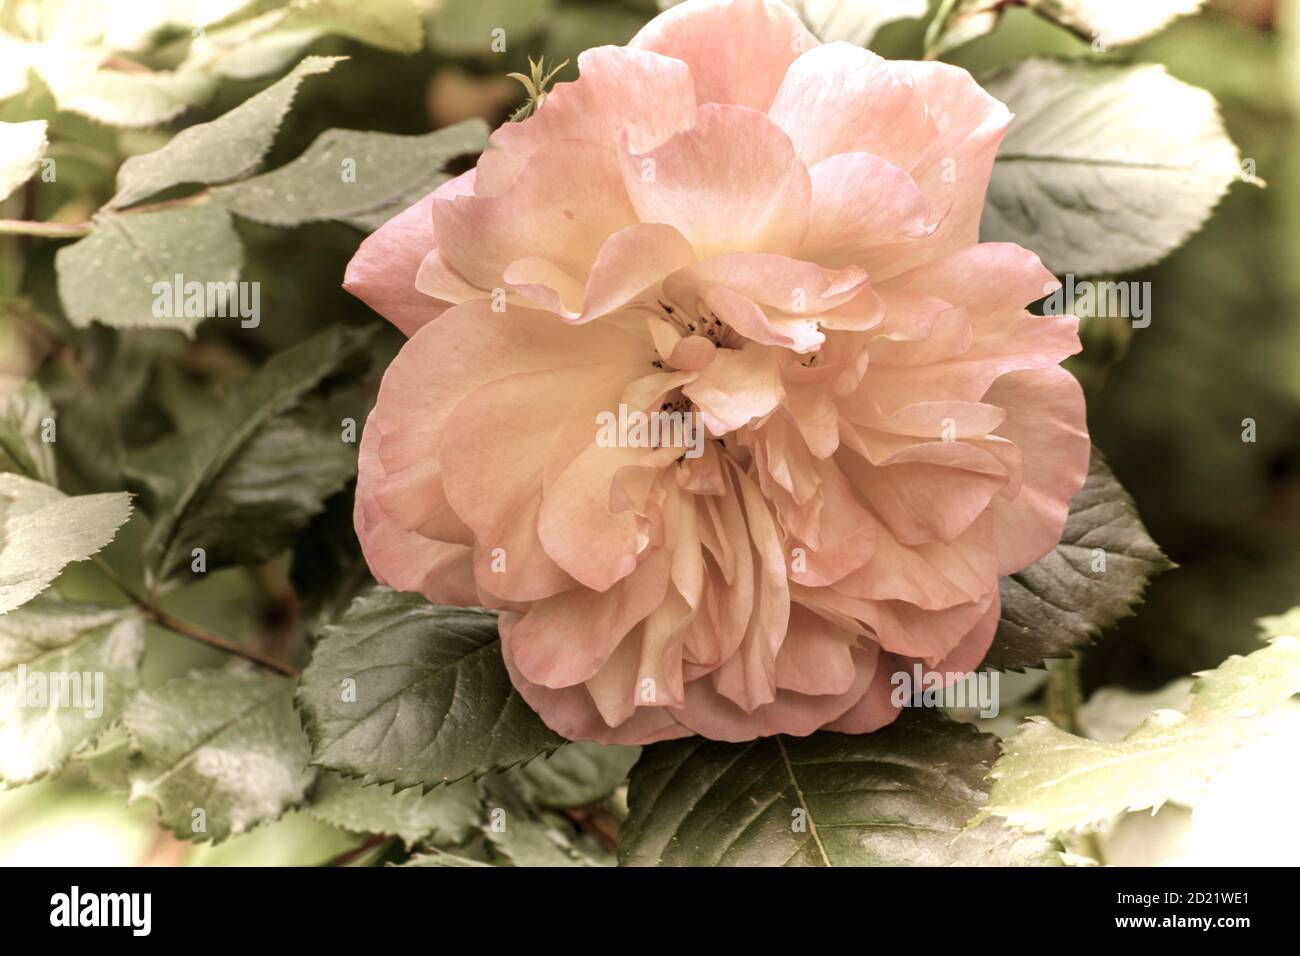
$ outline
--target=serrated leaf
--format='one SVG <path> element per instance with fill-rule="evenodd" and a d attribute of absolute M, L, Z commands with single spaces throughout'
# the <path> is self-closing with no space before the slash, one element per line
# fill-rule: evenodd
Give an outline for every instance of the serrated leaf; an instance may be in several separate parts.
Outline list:
<path fill-rule="evenodd" d="M 0 122 L 0 202 L 5 199 L 30 178 L 38 169 L 48 143 L 47 132 L 47 122 L 42 119 L 28 122 L 16 123 Z"/>
<path fill-rule="evenodd" d="M 1069 30 L 1084 40 L 1098 44 L 1102 49 L 1134 43 L 1162 29 L 1177 17 L 1197 12 L 1203 6 L 1204 0 L 1030 0 L 945 0 L 927 31 L 926 48 L 928 56 L 938 56 L 992 31 L 1005 11 L 1012 6 L 1025 7 Z"/>
<path fill-rule="evenodd" d="M 306 812 L 322 822 L 357 833 L 389 834 L 401 837 L 408 850 L 425 841 L 440 845 L 461 844 L 477 826 L 481 815 L 482 798 L 473 780 L 464 780 L 422 793 L 419 787 L 395 792 L 390 784 L 367 784 L 339 773 L 321 773 Z"/>
<path fill-rule="evenodd" d="M 153 581 L 167 580 L 191 564 L 193 548 L 204 548 L 208 570 L 228 563 L 254 563 L 268 559 L 291 545 L 293 539 L 324 506 L 324 500 L 343 486 L 355 472 L 355 449 L 343 441 L 340 425 L 303 404 L 309 394 L 345 366 L 359 359 L 372 333 L 335 327 L 273 356 L 262 368 L 227 392 L 218 422 L 199 431 L 170 436 L 129 458 L 128 478 L 144 492 L 146 505 L 156 518 L 143 548 L 144 568 Z"/>
<path fill-rule="evenodd" d="M 173 295 L 159 296 L 167 290 L 155 289 L 156 282 L 173 288 L 177 274 L 186 282 L 232 284 L 238 279 L 243 261 L 243 249 L 227 210 L 211 203 L 127 214 L 101 212 L 94 217 L 94 229 L 88 236 L 58 250 L 55 260 L 60 298 L 70 321 L 77 327 L 86 327 L 94 320 L 119 328 L 168 328 L 191 334 L 207 315 L 184 313 L 183 302 L 159 309 L 157 304 L 171 302 Z"/>
<path fill-rule="evenodd" d="M 149 691 L 142 691 L 124 713 L 124 723 L 138 752 L 130 769 L 131 802 L 144 798 L 158 805 L 161 822 L 180 838 L 218 842 L 281 815 L 285 810 L 303 802 L 316 772 L 308 767 L 309 747 L 293 705 L 294 682 L 283 677 L 244 669 L 196 671 Z"/>
<path fill-rule="evenodd" d="M 53 443 L 43 440 L 46 422 L 54 422 L 54 409 L 36 382 L 24 382 L 20 387 L 0 393 L 0 471 L 12 472 L 53 485 L 56 480 L 56 466 Z"/>
<path fill-rule="evenodd" d="M 514 786 L 526 800 L 539 806 L 563 809 L 585 806 L 604 798 L 626 781 L 629 772 L 640 756 L 641 748 L 603 745 L 590 742 L 570 742 L 550 754 L 545 754 L 509 772 Z"/>
<path fill-rule="evenodd" d="M 982 666 L 1010 671 L 1042 666 L 1046 660 L 1064 658 L 1091 642 L 1100 632 L 1134 611 L 1151 577 L 1173 566 L 1147 534 L 1131 497 L 1123 489 L 1099 453 L 1094 448 L 1086 481 L 1072 500 L 1064 532 L 1055 549 L 1026 569 L 1000 579 L 1002 612 L 994 642 Z"/>
<path fill-rule="evenodd" d="M 1270 645 L 1245 657 L 1232 656 L 1215 670 L 1201 675 L 1192 688 L 1192 700 L 1186 711 L 1158 710 L 1120 741 L 1098 741 L 1075 736 L 1037 717 L 1003 742 L 1004 752 L 992 769 L 993 786 L 987 807 L 972 823 L 994 815 L 1032 831 L 1052 834 L 1085 828 L 1123 812 L 1158 808 L 1175 795 L 1189 800 L 1223 764 L 1231 751 L 1247 737 L 1267 732 L 1270 713 L 1300 693 L 1300 638 L 1294 628 L 1291 633 L 1272 638 Z"/>
<path fill-rule="evenodd" d="M 269 225 L 294 226 L 307 222 L 333 220 L 366 224 L 382 216 L 384 221 L 446 180 L 445 165 L 456 156 L 480 152 L 487 146 L 487 125 L 477 118 L 420 137 L 334 129 L 321 134 L 300 157 L 272 172 L 218 189 L 214 196 L 239 216 Z"/>
<path fill-rule="evenodd" d="M 1182 243 L 1202 225 L 1231 183 L 1242 177 L 1238 152 L 1225 131 L 1214 99 L 1206 92 L 1175 80 L 1160 65 L 1117 65 L 1030 58 L 985 80 L 985 88 L 1016 114 L 997 155 L 981 223 L 981 237 L 987 241 L 1009 241 L 1033 249 L 1056 274 L 1105 275 L 1132 271 L 1155 263 Z"/>
<path fill-rule="evenodd" d="M 539 809 L 532 805 L 527 795 L 517 786 L 518 778 L 510 774 L 502 774 L 484 778 L 480 783 L 488 802 L 488 821 L 483 828 L 484 835 L 496 854 L 515 867 L 585 867 L 614 866 L 614 856 L 587 836 L 576 833 L 571 825 L 561 817 Z"/>
<path fill-rule="evenodd" d="M 124 492 L 68 497 L 54 487 L 14 474 L 0 474 L 0 615 L 13 610 L 45 590 L 69 563 L 89 558 L 109 543 L 131 514 L 130 496 Z"/>
<path fill-rule="evenodd" d="M 565 742 L 543 724 L 515 691 L 502 660 L 495 616 L 482 611 L 438 607 L 417 596 L 379 588 L 358 599 L 339 622 L 324 629 L 300 683 L 299 700 L 313 744 L 313 763 L 370 781 L 395 782 L 399 787 L 432 786 L 513 766 Z"/>
<path fill-rule="evenodd" d="M 211 75 L 189 70 L 127 71 L 100 67 L 104 52 L 97 50 L 74 50 L 65 46 L 37 59 L 33 65 L 54 97 L 59 109 L 76 113 L 107 125 L 128 128 L 151 127 L 174 120 L 187 110 L 208 100 L 216 89 L 216 79 Z"/>
<path fill-rule="evenodd" d="M 158 151 L 130 158 L 122 164 L 117 177 L 117 193 L 108 204 L 111 209 L 128 206 L 177 185 L 190 183 L 213 184 L 228 182 L 251 173 L 264 157 L 304 77 L 329 71 L 340 58 L 326 57 L 307 57 L 285 77 L 214 121 L 184 129 Z"/>
<path fill-rule="evenodd" d="M 46 595 L 0 618 L 0 782 L 8 786 L 23 784 L 62 769 L 71 756 L 89 745 L 118 719 L 137 686 L 139 665 L 144 649 L 144 622 L 135 610 L 68 602 Z"/>
<path fill-rule="evenodd" d="M 995 739 L 929 711 L 908 708 L 892 725 L 871 734 L 849 735 L 821 732 L 805 738 L 775 736 L 737 745 L 692 738 L 648 746 L 631 775 L 628 817 L 621 832 L 619 854 L 622 865 L 692 866 L 1055 865 L 1060 859 L 1046 841 L 997 824 L 963 832 L 963 827 L 987 798 L 985 777 L 997 752 Z"/>

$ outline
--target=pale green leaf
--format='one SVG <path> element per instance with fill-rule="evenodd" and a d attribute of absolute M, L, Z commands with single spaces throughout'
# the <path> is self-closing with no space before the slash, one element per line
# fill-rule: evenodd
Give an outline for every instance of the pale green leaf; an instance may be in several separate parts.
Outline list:
<path fill-rule="evenodd" d="M 28 381 L 13 389 L 0 391 L 0 471 L 14 472 L 52 485 L 56 480 L 56 466 L 53 441 L 45 441 L 47 425 L 55 424 L 55 414 L 52 405 L 36 383 Z M 49 437 L 57 437 L 56 430 Z"/>
<path fill-rule="evenodd" d="M 1122 488 L 1100 454 L 1094 449 L 1086 482 L 1072 500 L 1066 526 L 1057 547 L 1028 568 L 1000 579 L 1001 617 L 995 639 L 983 666 L 1000 670 L 1020 670 L 1042 666 L 1046 660 L 1064 658 L 1091 642 L 1100 632 L 1134 611 L 1151 577 L 1172 566 L 1146 532 L 1131 498 Z"/>
<path fill-rule="evenodd" d="M 332 219 L 367 225 L 377 220 L 382 223 L 445 181 L 444 166 L 456 156 L 481 152 L 487 145 L 487 127 L 481 120 L 471 120 L 420 137 L 332 129 L 320 135 L 299 158 L 267 174 L 217 189 L 215 196 L 237 214 L 248 219 L 276 226 L 294 226 L 307 222 Z"/>
<path fill-rule="evenodd" d="M 36 120 L 28 122 L 16 123 L 0 122 L 0 201 L 4 200 L 16 189 L 32 177 L 38 168 L 48 143 L 46 120 Z"/>
<path fill-rule="evenodd" d="M 181 838 L 217 842 L 246 831 L 303 802 L 316 773 L 306 765 L 310 750 L 293 705 L 293 681 L 266 672 L 235 669 L 197 671 L 137 695 L 122 718 L 137 752 L 130 769 L 131 801 L 148 798 L 158 806 L 161 822 Z"/>
<path fill-rule="evenodd" d="M 45 590 L 69 563 L 87 559 L 106 546 L 131 515 L 130 496 L 124 492 L 68 497 L 54 487 L 14 474 L 0 474 L 0 615 L 12 611 Z"/>
<path fill-rule="evenodd" d="M 435 49 L 454 55 L 488 55 L 494 52 L 508 52 L 514 45 L 523 50 L 529 35 L 542 26 L 556 4 L 556 0 L 445 0 L 431 19 L 430 42 Z M 493 44 L 504 40 L 505 50 L 494 49 Z"/>
<path fill-rule="evenodd" d="M 1038 253 L 1052 272 L 1099 275 L 1123 273 L 1151 265 L 1179 246 L 1202 225 L 1232 182 L 1241 178 L 1238 151 L 1226 135 L 1216 103 L 1208 93 L 1176 80 L 1158 65 L 1105 65 L 1031 58 L 989 78 L 984 86 L 1016 115 L 997 155 L 981 224 L 983 240 L 1015 242 Z"/>
<path fill-rule="evenodd" d="M 307 57 L 285 77 L 212 122 L 184 129 L 162 148 L 151 153 L 129 158 L 120 168 L 117 177 L 117 193 L 108 205 L 115 208 L 131 205 L 171 187 L 183 184 L 216 184 L 238 179 L 251 173 L 263 159 L 304 78 L 329 71 L 339 59 L 334 57 Z"/>
<path fill-rule="evenodd" d="M 321 821 L 353 832 L 387 834 L 400 837 L 409 849 L 422 842 L 444 845 L 461 844 L 479 824 L 483 800 L 474 781 L 464 780 L 422 793 L 419 787 L 395 792 L 391 784 L 365 784 L 359 780 L 334 773 L 321 773 L 306 812 Z"/>
<path fill-rule="evenodd" d="M 59 250 L 55 259 L 60 299 L 71 323 L 84 328 L 94 320 L 120 328 L 165 328 L 191 333 L 208 314 L 207 288 L 233 288 L 243 262 L 243 249 L 227 211 L 214 203 L 127 214 L 103 212 L 96 215 L 92 234 Z M 178 275 L 184 283 L 200 283 L 206 292 L 203 306 L 188 310 L 170 294 Z M 238 299 L 227 300 L 224 311 L 231 316 Z"/>
<path fill-rule="evenodd" d="M 138 684 L 138 670 L 144 647 L 144 622 L 135 610 L 70 603 L 53 596 L 44 596 L 0 617 L 0 782 L 12 787 L 61 770 L 71 756 L 91 744 L 119 717 Z"/>
<path fill-rule="evenodd" d="M 1099 52 L 1111 47 L 1129 45 L 1161 30 L 1177 17 L 1197 12 L 1205 4 L 1203 0 L 1037 0 L 944 0 L 925 35 L 927 55 L 938 56 L 992 31 L 1003 13 L 1010 7 L 1025 7 L 1069 30 L 1087 42 L 1093 43 Z"/>
<path fill-rule="evenodd" d="M 415 0 L 296 0 L 290 6 L 279 28 L 288 31 L 315 30 L 351 38 L 371 46 L 402 53 L 417 53 L 423 45 L 423 26 L 420 9 Z"/>
<path fill-rule="evenodd" d="M 738 745 L 692 738 L 648 746 L 631 776 L 628 817 L 621 832 L 619 852 L 623 865 L 696 866 L 1056 865 L 1060 859 L 1046 841 L 991 822 L 965 833 L 962 828 L 987 799 L 985 777 L 996 754 L 995 739 L 929 711 L 908 708 L 892 725 L 870 734 L 850 735 L 822 732 L 801 739 L 777 735 Z"/>
<path fill-rule="evenodd" d="M 1245 657 L 1233 656 L 1213 671 L 1201 675 L 1192 688 L 1192 699 L 1185 711 L 1163 709 L 1154 711 L 1135 729 L 1120 740 L 1092 740 L 1070 734 L 1042 718 L 1035 718 L 1003 742 L 1004 753 L 991 772 L 994 783 L 987 808 L 972 820 L 973 824 L 995 815 L 1027 830 L 1052 834 L 1088 828 L 1123 812 L 1158 808 L 1175 796 L 1189 801 L 1223 765 L 1231 751 L 1245 739 L 1268 732 L 1270 714 L 1300 692 L 1300 638 L 1295 630 L 1273 638 L 1268 646 Z"/>
<path fill-rule="evenodd" d="M 324 629 L 300 683 L 299 700 L 313 745 L 313 763 L 373 782 L 395 782 L 399 787 L 432 786 L 509 767 L 559 746 L 564 741 L 547 728 L 516 692 L 503 663 L 495 616 L 481 611 L 433 606 L 419 596 L 379 588 L 358 599 L 339 622 Z"/>
<path fill-rule="evenodd" d="M 616 862 L 613 855 L 588 835 L 580 834 L 562 817 L 536 808 L 516 785 L 518 779 L 509 773 L 485 778 L 481 782 L 487 800 L 488 812 L 483 832 L 492 849 L 509 864 L 518 867 L 586 867 L 613 866 Z"/>

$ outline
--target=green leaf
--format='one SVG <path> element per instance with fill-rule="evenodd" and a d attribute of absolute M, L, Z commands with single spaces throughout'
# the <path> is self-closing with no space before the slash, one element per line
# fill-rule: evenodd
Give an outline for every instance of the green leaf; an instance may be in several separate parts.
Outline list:
<path fill-rule="evenodd" d="M 171 294 L 161 299 L 155 283 L 174 288 L 177 274 L 186 282 L 232 284 L 238 279 L 243 260 L 243 249 L 226 209 L 211 203 L 127 214 L 100 212 L 94 218 L 94 228 L 90 235 L 58 250 L 55 259 L 60 299 L 72 325 L 86 328 L 95 318 L 107 325 L 123 328 L 168 328 L 191 334 L 206 316 L 206 306 L 200 314 L 184 314 L 183 303 L 173 303 Z M 228 314 L 235 311 L 233 302 L 224 309 Z"/>
<path fill-rule="evenodd" d="M 325 510 L 314 518 L 295 543 L 290 575 L 294 591 L 302 605 L 301 611 L 308 630 L 315 631 L 325 624 L 332 623 L 343 614 L 356 596 L 373 585 L 373 580 L 359 545 L 353 523 L 354 487 L 350 486 L 326 501 Z"/>
<path fill-rule="evenodd" d="M 648 746 L 631 776 L 628 817 L 621 833 L 619 852 L 622 865 L 694 866 L 1051 865 L 1060 861 L 1047 842 L 995 823 L 965 833 L 962 828 L 986 800 L 985 777 L 996 754 L 995 739 L 929 711 L 908 709 L 889 727 L 870 734 L 850 735 L 822 732 L 803 738 L 775 736 L 737 745 L 692 738 Z"/>
<path fill-rule="evenodd" d="M 556 0 L 446 0 L 432 17 L 429 39 L 432 46 L 442 52 L 460 56 L 477 55 L 484 56 L 492 52 L 494 39 L 499 36 L 506 42 L 506 48 L 495 52 L 508 52 L 512 45 L 524 47 L 527 36 L 543 25 L 556 4 Z"/>
<path fill-rule="evenodd" d="M 300 683 L 299 700 L 313 745 L 313 763 L 373 782 L 394 782 L 400 787 L 431 786 L 510 767 L 565 742 L 543 724 L 514 689 L 502 660 L 495 616 L 481 611 L 432 606 L 421 597 L 378 588 L 356 601 L 339 622 L 324 629 Z"/>
<path fill-rule="evenodd" d="M 493 850 L 511 865 L 518 867 L 586 867 L 615 865 L 614 857 L 590 837 L 580 834 L 563 818 L 536 808 L 516 785 L 517 778 L 508 773 L 485 778 L 480 782 L 488 801 L 488 821 L 482 830 Z"/>
<path fill-rule="evenodd" d="M 1005 11 L 1012 6 L 1024 6 L 1098 47 L 1098 53 L 1111 47 L 1131 44 L 1159 31 L 1177 17 L 1197 12 L 1203 6 L 1204 0 L 1029 0 L 945 0 L 926 33 L 926 52 L 929 57 L 941 56 L 953 49 L 992 31 Z"/>
<path fill-rule="evenodd" d="M 28 122 L 16 123 L 0 122 L 0 202 L 7 198 L 36 172 L 48 145 L 46 120 L 38 120 Z"/>
<path fill-rule="evenodd" d="M 124 723 L 138 752 L 130 769 L 131 803 L 144 797 L 158 804 L 161 822 L 180 838 L 218 842 L 279 816 L 287 809 L 303 802 L 316 773 L 307 766 L 309 747 L 293 705 L 293 681 L 260 671 L 233 669 L 197 671 L 140 694 L 125 712 Z"/>
<path fill-rule="evenodd" d="M 540 756 L 509 772 L 513 784 L 527 801 L 541 806 L 563 809 L 585 806 L 604 798 L 626 781 L 629 772 L 640 756 L 641 747 L 610 746 L 589 742 L 573 742 L 564 745 L 553 753 Z"/>
<path fill-rule="evenodd" d="M 929 0 L 785 0 L 799 13 L 811 32 L 823 42 L 844 41 L 862 46 L 869 45 L 879 28 L 892 21 L 925 17 Z"/>
<path fill-rule="evenodd" d="M 1202 225 L 1232 182 L 1241 178 L 1238 151 L 1226 134 L 1214 99 L 1206 92 L 1179 82 L 1158 65 L 1106 65 L 1030 58 L 986 80 L 986 89 L 1016 114 L 995 162 L 981 226 L 983 240 L 1016 242 L 1037 252 L 1052 272 L 1101 275 L 1122 273 L 1149 266 L 1179 246 Z"/>
<path fill-rule="evenodd" d="M 57 489 L 15 474 L 0 474 L 0 615 L 13 610 L 45 590 L 69 563 L 87 559 L 106 546 L 131 515 L 130 497 L 126 492 L 67 497 Z"/>
<path fill-rule="evenodd" d="M 423 46 L 423 26 L 420 9 L 413 0 L 367 0 L 363 4 L 352 0 L 298 0 L 289 9 L 279 28 L 283 30 L 316 30 L 354 39 L 371 46 L 402 53 L 417 53 Z"/>
<path fill-rule="evenodd" d="M 143 491 L 145 505 L 156 518 L 142 550 L 146 571 L 152 580 L 167 580 L 190 566 L 195 547 L 204 549 L 208 570 L 231 563 L 258 563 L 283 551 L 324 506 L 323 502 L 355 474 L 355 450 L 342 440 L 341 426 L 304 399 L 328 378 L 360 358 L 372 332 L 334 327 L 272 357 L 261 369 L 228 391 L 218 421 L 202 430 L 170 436 L 129 458 L 128 479 Z"/>
<path fill-rule="evenodd" d="M 0 742 L 0 782 L 12 787 L 61 770 L 71 756 L 89 745 L 118 719 L 138 684 L 138 670 L 144 647 L 144 622 L 135 610 L 72 603 L 47 595 L 0 617 Z"/>
<path fill-rule="evenodd" d="M 971 824 L 994 815 L 1032 831 L 1052 834 L 1085 828 L 1123 812 L 1158 808 L 1172 797 L 1194 794 L 1219 770 L 1232 750 L 1247 738 L 1268 732 L 1270 715 L 1300 691 L 1300 618 L 1292 617 L 1287 633 L 1273 636 L 1268 646 L 1245 657 L 1232 656 L 1215 670 L 1201 675 L 1192 688 L 1192 701 L 1185 711 L 1158 709 L 1122 740 L 1091 740 L 1062 731 L 1043 718 L 1035 718 L 1003 742 L 1004 753 L 991 770 L 994 783 L 987 807 Z"/>
<path fill-rule="evenodd" d="M 1045 660 L 1069 657 L 1076 650 L 1090 643 L 1100 632 L 1133 612 L 1152 576 L 1173 566 L 1145 531 L 1133 501 L 1114 476 L 1098 451 L 1094 448 L 1086 482 L 1072 500 L 1064 532 L 1058 546 L 1027 569 L 1000 579 L 1002 613 L 994 642 L 982 666 L 999 670 L 1021 670 L 1043 666 Z"/>
<path fill-rule="evenodd" d="M 240 217 L 275 226 L 294 226 L 320 220 L 339 220 L 367 227 L 387 220 L 446 180 L 445 165 L 458 155 L 481 152 L 487 145 L 487 125 L 477 118 L 420 137 L 331 129 L 320 135 L 301 156 L 276 170 L 217 190 L 215 196 Z"/>
<path fill-rule="evenodd" d="M 151 153 L 129 158 L 120 168 L 117 177 L 117 193 L 107 205 L 111 208 L 119 208 L 133 204 L 174 186 L 194 183 L 213 184 L 226 182 L 249 175 L 263 159 L 304 77 L 329 71 L 339 59 L 335 57 L 307 57 L 285 77 L 212 122 L 184 129 L 162 148 Z"/>
<path fill-rule="evenodd" d="M 390 834 L 401 837 L 408 850 L 423 842 L 445 845 L 459 844 L 468 838 L 479 822 L 483 800 L 474 781 L 466 780 L 433 789 L 423 795 L 417 787 L 395 792 L 393 786 L 385 784 L 367 785 L 361 781 L 335 773 L 323 773 L 318 780 L 306 812 L 322 822 L 358 833 Z"/>
<path fill-rule="evenodd" d="M 416 855 L 402 863 L 392 865 L 400 867 L 491 867 L 493 864 L 438 850 Z"/>
<path fill-rule="evenodd" d="M 12 472 L 53 485 L 56 481 L 56 468 L 53 443 L 43 440 L 46 422 L 54 423 L 54 411 L 48 399 L 36 383 L 29 381 L 10 391 L 0 392 L 0 471 Z"/>
<path fill-rule="evenodd" d="M 151 127 L 172 121 L 187 110 L 208 100 L 216 89 L 216 79 L 210 75 L 189 70 L 128 71 L 98 67 L 104 53 L 98 50 L 75 51 L 64 46 L 54 55 L 38 58 L 33 65 L 54 97 L 59 109 L 76 113 L 111 126 L 133 128 Z"/>

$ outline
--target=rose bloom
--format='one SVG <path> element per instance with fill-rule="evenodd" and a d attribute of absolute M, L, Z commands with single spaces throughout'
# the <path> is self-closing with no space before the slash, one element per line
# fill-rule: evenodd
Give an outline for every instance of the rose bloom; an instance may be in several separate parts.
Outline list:
<path fill-rule="evenodd" d="M 937 62 L 889 62 L 850 43 L 819 44 L 790 9 L 775 0 L 693 0 L 660 14 L 625 47 L 592 48 L 579 58 L 580 79 L 555 87 L 533 118 L 499 128 L 475 169 L 445 184 L 367 238 L 347 270 L 346 286 L 410 337 L 387 371 L 362 439 L 354 523 L 376 579 L 441 604 L 498 608 L 504 661 L 518 690 L 549 726 L 567 738 L 638 744 L 695 734 L 731 741 L 781 733 L 874 731 L 895 719 L 890 677 L 917 664 L 952 677 L 976 668 L 989 649 L 1000 614 L 998 577 L 1022 569 L 1055 547 L 1090 453 L 1081 388 L 1057 363 L 1080 348 L 1074 316 L 1033 317 L 1024 308 L 1056 285 L 1035 255 L 1013 244 L 978 243 L 978 221 L 996 150 L 1012 116 L 963 70 Z M 598 442 L 598 418 L 620 408 L 696 414 L 708 432 L 702 454 L 687 456 L 683 445 Z"/>

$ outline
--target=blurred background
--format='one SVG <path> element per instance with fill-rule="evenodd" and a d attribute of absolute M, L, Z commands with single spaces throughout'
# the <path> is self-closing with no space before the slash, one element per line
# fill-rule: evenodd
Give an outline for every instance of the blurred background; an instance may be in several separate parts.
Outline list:
<path fill-rule="evenodd" d="M 976 74 L 1034 52 L 1156 62 L 1217 98 L 1230 134 L 1268 188 L 1235 185 L 1204 229 L 1170 257 L 1134 279 L 1152 283 L 1152 323 L 1137 331 L 1120 319 L 1093 319 L 1084 325 L 1085 352 L 1071 365 L 1088 390 L 1093 437 L 1134 499 L 1152 536 L 1180 567 L 1155 579 L 1139 612 L 1110 631 L 1084 658 L 1085 693 L 1111 688 L 1089 705 L 1113 714 L 1185 693 L 1185 681 L 1158 698 L 1133 697 L 1260 647 L 1255 619 L 1300 605 L 1300 162 L 1300 1 L 1210 0 L 1203 14 L 1181 20 L 1139 45 L 1104 54 L 1026 11 L 1011 9 L 994 32 L 944 56 Z M 324 317 L 369 321 L 367 309 L 340 290 L 341 277 L 362 233 L 335 223 L 271 230 L 240 221 L 248 279 L 262 282 L 262 308 L 278 317 L 251 333 L 207 322 L 193 341 L 176 333 L 70 329 L 61 315 L 52 264 L 59 242 L 18 236 L 0 241 L 0 374 L 13 382 L 38 374 L 60 410 L 62 476 L 69 490 L 121 488 L 113 446 L 134 448 L 212 412 L 223 382 L 243 376 L 269 353 L 318 329 Z M 590 46 L 624 43 L 659 9 L 653 0 L 424 0 L 418 52 L 389 49 L 362 30 L 295 36 L 294 59 L 307 52 L 346 54 L 350 62 L 304 86 L 267 160 L 270 168 L 292 158 L 328 127 L 415 134 L 477 116 L 496 126 L 524 101 L 523 87 L 505 74 L 529 71 L 529 57 L 568 63 L 556 79 L 573 79 L 577 54 Z M 7 54 L 13 44 L 40 40 L 123 72 L 171 70 L 190 61 L 201 32 L 174 23 L 214 24 L 248 2 L 89 3 L 0 1 L 0 121 L 48 118 L 58 183 L 16 193 L 0 209 L 0 217 L 72 222 L 86 219 L 112 195 L 115 171 L 125 157 L 158 148 L 180 127 L 219 116 L 284 71 L 250 80 L 254 67 L 218 69 L 196 105 L 159 89 L 162 121 L 147 112 L 110 123 L 93 113 L 118 109 L 113 88 L 90 86 L 87 111 L 57 110 L 51 82 Z M 111 737 L 59 778 L 0 793 L 0 864 L 318 864 L 346 853 L 357 838 L 299 812 L 215 847 L 180 843 L 157 827 L 146 802 L 127 808 L 111 782 L 113 752 L 123 744 Z M 1269 793 L 1283 793 L 1299 734 L 1263 743 L 1224 774 L 1215 805 L 1193 819 L 1182 807 L 1119 825 L 1107 838 L 1111 862 L 1215 861 L 1250 799 L 1261 843 L 1295 858 L 1298 845 L 1280 848 Z M 217 572 L 179 597 L 172 610 L 223 633 L 242 633 L 271 648 L 300 634 L 315 608 L 294 598 L 290 558 L 261 568 Z M 145 665 L 146 685 L 216 662 L 216 653 L 155 630 Z M 926 20 L 905 18 L 885 25 L 869 45 L 888 58 L 919 58 Z M 71 568 L 64 589 L 77 597 L 113 599 L 94 576 Z M 133 522 L 107 552 L 113 566 L 131 566 L 140 535 Z M 507 52 L 483 54 L 480 38 L 495 25 L 507 29 Z M 345 536 L 350 502 L 345 493 L 326 517 Z M 343 399 L 363 414 L 373 380 Z M 1257 442 L 1241 441 L 1244 418 L 1257 421 Z M 257 10 L 271 15 L 290 4 L 258 1 Z M 399 337 L 387 331 L 383 348 L 395 352 Z M 120 430 L 105 409 L 126 411 Z M 76 338 L 78 359 L 63 345 Z"/>

